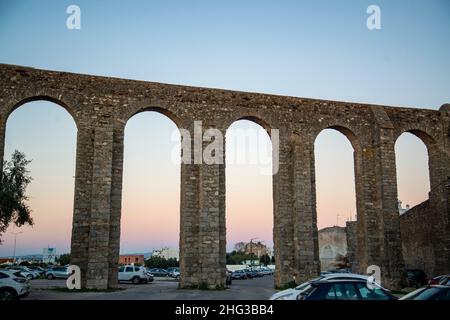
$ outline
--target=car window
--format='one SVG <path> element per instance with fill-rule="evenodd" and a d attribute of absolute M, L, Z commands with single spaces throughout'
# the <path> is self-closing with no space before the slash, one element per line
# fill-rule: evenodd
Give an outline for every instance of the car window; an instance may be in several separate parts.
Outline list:
<path fill-rule="evenodd" d="M 119 267 L 119 272 L 123 272 L 124 271 L 124 267 Z"/>
<path fill-rule="evenodd" d="M 8 278 L 9 276 L 4 273 L 0 272 L 0 279 L 4 278 Z"/>
<path fill-rule="evenodd" d="M 362 299 L 365 300 L 389 300 L 390 298 L 388 294 L 386 293 L 381 289 L 376 287 L 370 288 L 365 284 L 359 283 L 357 283 L 356 286 Z"/>
<path fill-rule="evenodd" d="M 125 272 L 133 272 L 133 267 L 126 267 Z"/>
<path fill-rule="evenodd" d="M 450 299 L 450 289 L 442 289 L 440 294 L 437 295 L 433 300 L 445 301 L 449 301 Z"/>
<path fill-rule="evenodd" d="M 139 267 L 135 267 L 134 270 L 135 271 L 137 272 L 141 269 Z"/>
<path fill-rule="evenodd" d="M 336 300 L 336 294 L 334 286 L 330 286 L 330 287 L 325 297 L 326 300 Z"/>
<path fill-rule="evenodd" d="M 417 300 L 429 300 L 436 294 L 440 292 L 440 290 L 439 288 L 435 288 L 431 287 L 433 288 L 428 288 L 420 293 L 412 299 Z"/>
<path fill-rule="evenodd" d="M 336 299 L 341 300 L 358 300 L 358 296 L 354 287 L 353 283 L 339 283 L 333 285 L 335 292 Z"/>

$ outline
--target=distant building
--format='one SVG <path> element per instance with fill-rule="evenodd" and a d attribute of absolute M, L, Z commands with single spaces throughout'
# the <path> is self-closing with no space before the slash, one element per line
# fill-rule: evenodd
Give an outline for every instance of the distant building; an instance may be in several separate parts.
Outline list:
<path fill-rule="evenodd" d="M 5 264 L 13 264 L 13 262 L 14 262 L 12 258 L 0 258 L 0 265 Z"/>
<path fill-rule="evenodd" d="M 139 264 L 143 265 L 144 263 L 144 255 L 142 254 L 131 254 L 129 255 L 120 255 L 119 258 L 119 264 L 122 265 L 130 265 Z"/>
<path fill-rule="evenodd" d="M 270 252 L 267 246 L 261 242 L 251 242 L 245 244 L 244 249 L 245 254 L 249 254 L 247 255 L 253 254 L 257 256 L 258 257 L 268 254 L 270 255 Z"/>
<path fill-rule="evenodd" d="M 337 257 L 347 255 L 347 245 L 346 228 L 344 227 L 334 226 L 332 227 L 324 228 L 318 231 L 319 237 L 319 255 L 321 266 L 322 271 L 335 268 L 334 263 Z"/>
<path fill-rule="evenodd" d="M 407 204 L 405 208 L 402 207 L 402 201 L 398 200 L 398 207 L 399 213 L 400 215 L 406 212 L 410 209 L 410 206 Z"/>
<path fill-rule="evenodd" d="M 171 248 L 165 247 L 167 248 L 162 248 L 158 250 L 153 251 L 153 252 L 152 256 L 156 256 L 167 259 L 174 259 L 178 260 L 179 258 L 179 254 L 178 250 Z"/>

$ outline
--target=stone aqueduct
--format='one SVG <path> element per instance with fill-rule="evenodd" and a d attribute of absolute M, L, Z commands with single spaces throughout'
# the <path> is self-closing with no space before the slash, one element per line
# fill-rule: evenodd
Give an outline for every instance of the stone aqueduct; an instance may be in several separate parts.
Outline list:
<path fill-rule="evenodd" d="M 224 132 L 237 119 L 251 119 L 267 129 L 274 128 L 280 129 L 279 172 L 273 176 L 274 246 L 276 263 L 275 286 L 281 286 L 291 281 L 293 276 L 300 281 L 319 274 L 318 239 L 315 191 L 314 148 L 315 137 L 324 129 L 333 128 L 346 135 L 353 145 L 357 210 L 357 246 L 356 253 L 359 272 L 373 264 L 381 267 L 382 279 L 388 287 L 398 287 L 404 265 L 402 256 L 397 205 L 397 191 L 394 146 L 397 137 L 404 132 L 410 132 L 421 138 L 428 148 L 431 190 L 430 199 L 437 215 L 424 223 L 433 223 L 434 272 L 439 273 L 450 273 L 450 199 L 447 179 L 450 174 L 450 105 L 443 105 L 439 111 L 320 100 L 192 87 L 41 70 L 14 65 L 0 65 L 0 151 L 3 159 L 5 127 L 8 116 L 14 109 L 27 102 L 38 100 L 48 100 L 61 105 L 72 115 L 77 127 L 75 190 L 71 251 L 72 263 L 80 266 L 82 273 L 82 286 L 89 288 L 106 288 L 116 286 L 120 238 L 121 198 L 124 140 L 124 129 L 128 119 L 139 112 L 153 110 L 164 114 L 174 121 L 179 128 L 193 130 L 193 121 L 202 121 L 204 129 L 214 127 Z M 211 287 L 222 286 L 225 281 L 225 165 L 181 164 L 180 224 L 180 287 L 193 287 L 206 284 Z"/>

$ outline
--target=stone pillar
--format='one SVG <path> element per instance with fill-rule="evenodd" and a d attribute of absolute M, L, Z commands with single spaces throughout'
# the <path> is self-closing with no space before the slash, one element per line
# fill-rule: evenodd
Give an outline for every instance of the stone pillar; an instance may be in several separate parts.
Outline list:
<path fill-rule="evenodd" d="M 91 210 L 89 236 L 89 245 L 86 278 L 86 288 L 105 289 L 108 287 L 108 280 L 110 271 L 109 264 L 110 217 L 112 208 L 111 203 L 113 171 L 113 127 L 110 123 L 98 121 L 95 126 L 93 137 L 94 139 L 94 148 L 92 166 L 92 194 L 90 206 Z"/>
<path fill-rule="evenodd" d="M 374 265 L 380 266 L 383 284 L 387 287 L 399 288 L 401 281 L 401 273 L 403 269 L 403 261 L 401 247 L 399 217 L 397 203 L 397 192 L 393 127 L 383 108 L 374 105 L 372 109 L 376 124 L 376 133 L 371 139 L 361 142 L 361 146 L 355 149 L 355 172 L 358 214 L 357 219 L 357 247 L 356 252 L 358 273 L 366 273 L 367 266 Z"/>
<path fill-rule="evenodd" d="M 214 289 L 225 286 L 226 270 L 226 245 L 225 240 L 226 236 L 225 221 L 225 164 L 207 164 L 201 158 L 202 163 L 194 164 L 194 155 L 190 164 L 182 164 L 181 173 L 181 200 L 180 243 L 180 287 L 206 287 Z M 200 147 L 200 154 L 210 142 L 205 142 Z M 194 140 L 191 145 L 192 155 L 196 152 Z M 195 134 L 190 134 L 193 139 Z M 204 123 L 204 128 L 208 127 Z"/>
<path fill-rule="evenodd" d="M 401 246 L 400 219 L 398 209 L 395 152 L 394 146 L 395 142 L 393 128 L 379 127 L 379 132 L 378 143 L 375 149 L 375 155 L 376 181 L 377 189 L 375 207 L 378 211 L 379 226 L 377 230 L 379 231 L 379 239 L 378 239 L 380 258 L 374 259 L 374 263 L 369 260 L 369 264 L 375 264 L 378 262 L 381 269 L 381 279 L 384 286 L 391 288 L 400 288 L 402 285 L 402 274 L 404 270 L 404 265 Z M 368 245 L 370 248 L 371 244 L 369 241 Z"/>
<path fill-rule="evenodd" d="M 293 211 L 293 217 L 294 233 L 293 237 L 294 245 L 294 255 L 295 259 L 294 272 L 296 276 L 296 282 L 301 283 L 316 277 L 320 274 L 320 265 L 318 239 L 316 203 L 315 169 L 314 158 L 314 142 L 305 139 L 296 134 L 291 136 L 292 151 L 291 155 L 292 171 Z"/>
<path fill-rule="evenodd" d="M 111 197 L 111 210 L 109 232 L 109 259 L 108 257 L 109 264 L 108 287 L 111 288 L 117 287 L 118 283 L 118 269 L 120 249 L 121 217 L 122 191 L 123 165 L 124 143 L 124 127 L 121 122 L 114 128 L 113 141 L 112 166 Z"/>
<path fill-rule="evenodd" d="M 274 222 L 273 233 L 275 264 L 275 288 L 281 288 L 294 281 L 293 277 L 297 275 L 297 271 L 295 271 L 295 263 L 293 237 L 294 233 L 294 226 L 292 218 L 293 214 L 293 193 L 292 174 L 293 170 L 292 157 L 292 150 L 288 133 L 280 130 L 279 155 L 279 166 L 278 171 L 273 176 L 273 198 Z"/>
<path fill-rule="evenodd" d="M 92 176 L 93 172 L 92 166 L 94 145 L 93 142 L 93 133 L 91 128 L 81 122 L 78 127 L 77 138 L 76 161 L 75 180 L 74 203 L 72 228 L 71 243 L 71 256 L 70 263 L 79 266 L 81 271 L 81 284 L 83 288 L 86 287 L 87 271 L 89 248 L 90 218 L 91 214 L 92 188 Z"/>

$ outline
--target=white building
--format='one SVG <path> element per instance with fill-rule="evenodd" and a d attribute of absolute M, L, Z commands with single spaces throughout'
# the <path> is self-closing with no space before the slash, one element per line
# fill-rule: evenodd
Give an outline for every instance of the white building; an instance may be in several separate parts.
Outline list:
<path fill-rule="evenodd" d="M 165 247 L 167 248 L 162 248 L 158 250 L 153 251 L 153 252 L 152 256 L 156 256 L 167 259 L 174 258 L 177 260 L 179 260 L 179 254 L 178 250 L 171 248 Z"/>

